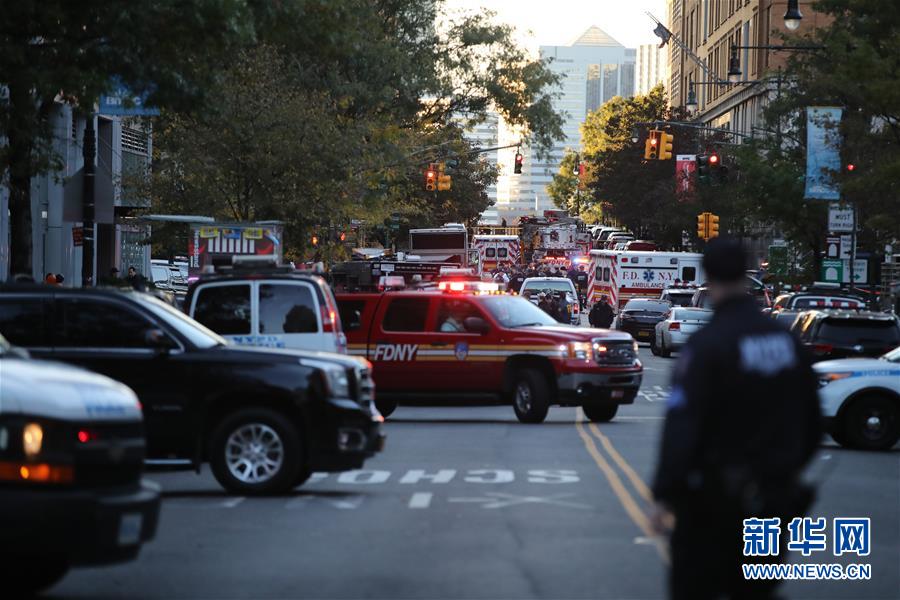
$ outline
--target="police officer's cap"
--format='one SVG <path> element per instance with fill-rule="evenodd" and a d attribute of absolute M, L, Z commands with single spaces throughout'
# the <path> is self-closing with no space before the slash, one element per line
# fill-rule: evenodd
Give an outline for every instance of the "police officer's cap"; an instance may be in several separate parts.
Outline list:
<path fill-rule="evenodd" d="M 707 245 L 703 258 L 703 266 L 708 280 L 717 282 L 728 283 L 741 281 L 745 275 L 747 256 L 745 250 L 737 239 L 726 237 L 718 237 L 712 239 Z"/>

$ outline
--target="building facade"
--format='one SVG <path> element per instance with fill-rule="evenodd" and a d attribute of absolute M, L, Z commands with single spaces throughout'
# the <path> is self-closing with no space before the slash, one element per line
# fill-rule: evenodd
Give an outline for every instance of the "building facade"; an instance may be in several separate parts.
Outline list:
<path fill-rule="evenodd" d="M 149 228 L 131 217 L 136 210 L 149 208 L 149 200 L 136 195 L 127 184 L 128 178 L 149 167 L 152 148 L 152 137 L 145 121 L 132 117 L 94 115 L 93 119 L 96 132 L 94 270 L 100 280 L 114 267 L 122 271 L 131 265 L 148 276 L 150 263 Z M 64 162 L 63 170 L 33 177 L 31 186 L 32 224 L 32 276 L 39 281 L 48 273 L 63 274 L 65 286 L 81 286 L 83 252 L 81 224 L 83 149 L 86 118 L 78 116 L 68 104 L 58 104 L 50 116 L 53 126 L 53 149 Z M 10 275 L 10 254 L 9 189 L 0 182 L 0 281 L 6 281 Z"/>
<path fill-rule="evenodd" d="M 673 106 L 685 106 L 692 86 L 698 105 L 694 119 L 712 127 L 722 128 L 752 136 L 756 128 L 762 127 L 762 111 L 769 99 L 778 93 L 778 69 L 785 64 L 786 53 L 760 48 L 739 48 L 743 46 L 766 46 L 783 44 L 779 35 L 787 32 L 783 19 L 787 0 L 669 0 L 669 28 L 705 65 L 708 72 L 686 52 L 672 42 L 668 43 L 670 68 L 670 101 Z M 812 1 L 801 0 L 800 5 L 803 16 L 798 33 L 826 25 L 827 18 L 813 10 Z M 727 81 L 732 46 L 738 47 L 741 75 L 740 82 L 762 81 L 756 84 L 743 83 L 735 85 L 713 83 Z"/>
<path fill-rule="evenodd" d="M 637 47 L 635 70 L 636 74 L 635 95 L 645 95 L 658 84 L 663 84 L 668 87 L 666 74 L 668 58 L 668 51 L 657 44 L 648 44 Z"/>
<path fill-rule="evenodd" d="M 566 137 L 550 149 L 549 156 L 540 157 L 528 146 L 521 147 L 524 156 L 523 173 L 516 176 L 512 171 L 515 149 L 499 152 L 498 157 L 502 168 L 497 187 L 497 216 L 511 223 L 521 215 L 535 214 L 554 207 L 545 187 L 552 181 L 553 174 L 557 173 L 566 149 L 579 150 L 581 146 L 580 128 L 588 113 L 597 109 L 604 103 L 615 96 L 633 97 L 635 90 L 635 71 L 636 51 L 625 47 L 596 26 L 591 26 L 569 46 L 540 46 L 540 57 L 550 59 L 549 68 L 562 77 L 559 97 L 554 100 L 554 109 L 564 115 L 563 131 Z M 520 132 L 501 123 L 499 129 L 499 145 L 514 144 L 520 139 Z"/>

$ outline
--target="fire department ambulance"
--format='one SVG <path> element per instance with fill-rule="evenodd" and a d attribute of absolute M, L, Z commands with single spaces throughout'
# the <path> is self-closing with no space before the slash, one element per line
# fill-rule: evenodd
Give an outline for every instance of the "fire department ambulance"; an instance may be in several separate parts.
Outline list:
<path fill-rule="evenodd" d="M 599 301 L 603 295 L 616 312 L 630 300 L 636 298 L 659 298 L 662 290 L 674 286 L 677 279 L 682 286 L 701 285 L 706 278 L 702 268 L 702 254 L 696 253 L 649 251 L 595 250 L 590 253 L 591 260 L 589 272 L 589 303 Z"/>
<path fill-rule="evenodd" d="M 474 235 L 473 240 L 473 248 L 478 251 L 483 272 L 489 272 L 500 267 L 512 267 L 519 264 L 521 254 L 519 237 L 514 235 Z"/>

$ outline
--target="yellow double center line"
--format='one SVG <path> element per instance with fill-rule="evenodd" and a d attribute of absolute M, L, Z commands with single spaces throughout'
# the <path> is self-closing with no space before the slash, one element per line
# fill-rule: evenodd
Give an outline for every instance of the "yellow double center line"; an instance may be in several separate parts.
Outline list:
<path fill-rule="evenodd" d="M 664 542 L 653 530 L 649 516 L 631 494 L 619 474 L 595 444 L 594 436 L 599 440 L 604 449 L 630 482 L 635 491 L 648 503 L 652 503 L 653 499 L 650 489 L 624 458 L 614 447 L 608 437 L 603 434 L 595 424 L 589 422 L 588 426 L 594 437 L 586 431 L 583 411 L 579 409 L 575 426 L 588 452 L 603 474 L 628 515 L 645 537 L 653 542 L 664 563 L 669 564 L 668 548 Z"/>

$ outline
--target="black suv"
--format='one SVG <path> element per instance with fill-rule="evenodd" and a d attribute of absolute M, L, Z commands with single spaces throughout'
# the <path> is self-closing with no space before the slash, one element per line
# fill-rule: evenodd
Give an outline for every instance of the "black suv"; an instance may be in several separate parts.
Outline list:
<path fill-rule="evenodd" d="M 667 301 L 655 299 L 633 299 L 628 301 L 618 314 L 615 328 L 630 334 L 639 342 L 645 342 L 654 343 L 656 324 L 664 319 L 671 306 Z"/>
<path fill-rule="evenodd" d="M 900 320 L 893 314 L 865 311 L 831 311 L 814 310 L 800 313 L 790 330 L 798 335 L 802 343 L 808 347 L 814 355 L 816 361 L 860 357 L 878 357 L 900 345 Z"/>
<path fill-rule="evenodd" d="M 197 466 L 208 461 L 217 480 L 228 490 L 239 494 L 280 493 L 303 483 L 313 471 L 340 471 L 358 468 L 382 447 L 381 417 L 374 405 L 374 387 L 368 362 L 359 358 L 326 353 L 230 347 L 223 338 L 153 296 L 139 292 L 9 285 L 0 287 L 0 331 L 11 343 L 28 349 L 33 356 L 74 363 L 129 385 L 142 403 L 146 429 L 148 458 Z"/>

